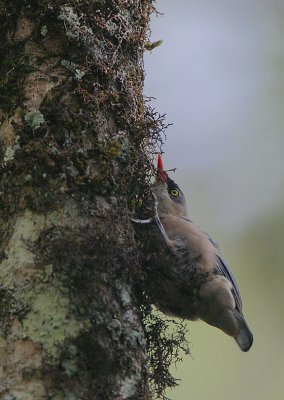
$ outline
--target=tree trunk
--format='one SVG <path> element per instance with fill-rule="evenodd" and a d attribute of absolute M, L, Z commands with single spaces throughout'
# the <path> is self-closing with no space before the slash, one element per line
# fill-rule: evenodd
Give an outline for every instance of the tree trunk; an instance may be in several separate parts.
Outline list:
<path fill-rule="evenodd" d="M 72 0 L 2 0 L 0 4 L 0 136 L 1 143 L 0 196 L 0 321 L 0 400 L 81 399 L 149 399 L 145 337 L 133 286 L 142 272 L 127 205 L 129 198 L 142 190 L 147 172 L 142 146 L 149 140 L 149 122 L 142 94 L 144 76 L 142 59 L 151 8 L 151 0 Z"/>

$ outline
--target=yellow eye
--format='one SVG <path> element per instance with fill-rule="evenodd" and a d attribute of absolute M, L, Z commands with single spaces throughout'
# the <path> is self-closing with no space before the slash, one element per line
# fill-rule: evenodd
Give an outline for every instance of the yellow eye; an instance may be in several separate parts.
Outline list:
<path fill-rule="evenodd" d="M 175 197 L 178 197 L 180 193 L 179 190 L 175 189 L 171 190 L 170 194 Z"/>

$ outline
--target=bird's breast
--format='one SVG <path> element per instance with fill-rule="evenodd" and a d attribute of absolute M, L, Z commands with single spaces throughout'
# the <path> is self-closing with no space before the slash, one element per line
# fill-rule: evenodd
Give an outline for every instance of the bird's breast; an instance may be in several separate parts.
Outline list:
<path fill-rule="evenodd" d="M 170 248 L 157 227 L 153 225 L 150 229 L 146 252 L 146 265 L 149 277 L 149 283 L 155 302 L 159 309 L 167 314 L 189 319 L 196 319 L 198 316 L 194 305 L 198 302 L 198 295 L 200 286 L 207 280 L 209 275 L 213 273 L 213 268 L 207 268 L 208 260 L 204 251 L 203 236 L 201 235 L 200 243 L 198 234 L 188 226 L 189 223 L 170 216 L 162 216 L 161 221 L 172 244 Z"/>

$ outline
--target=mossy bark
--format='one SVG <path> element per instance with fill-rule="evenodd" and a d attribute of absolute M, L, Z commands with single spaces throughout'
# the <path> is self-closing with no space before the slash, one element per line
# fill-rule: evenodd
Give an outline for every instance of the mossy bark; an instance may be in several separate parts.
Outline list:
<path fill-rule="evenodd" d="M 151 0 L 76 1 L 34 0 L 9 1 L 1 0 L 0 5 L 0 162 L 0 399 L 71 399 L 148 399 L 149 395 L 147 376 L 145 340 L 134 288 L 140 273 L 140 264 L 127 202 L 144 184 L 146 171 L 143 147 L 149 140 L 149 121 L 142 94 L 143 80 L 143 52 L 151 9 Z"/>

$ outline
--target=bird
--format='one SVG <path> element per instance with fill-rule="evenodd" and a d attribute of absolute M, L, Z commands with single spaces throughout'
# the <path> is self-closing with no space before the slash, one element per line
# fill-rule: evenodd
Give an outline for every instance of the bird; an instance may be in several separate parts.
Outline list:
<path fill-rule="evenodd" d="M 147 236 L 146 253 L 146 263 L 150 275 L 151 297 L 158 309 L 167 315 L 189 320 L 201 320 L 221 330 L 228 335 L 233 337 L 243 352 L 247 352 L 253 344 L 253 335 L 244 318 L 241 295 L 235 278 L 228 264 L 224 259 L 216 242 L 189 218 L 185 196 L 181 189 L 168 175 L 164 168 L 162 157 L 160 153 L 158 157 L 156 178 L 151 188 L 153 200 L 154 215 L 147 219 L 133 219 L 135 223 L 151 225 Z"/>

